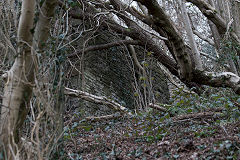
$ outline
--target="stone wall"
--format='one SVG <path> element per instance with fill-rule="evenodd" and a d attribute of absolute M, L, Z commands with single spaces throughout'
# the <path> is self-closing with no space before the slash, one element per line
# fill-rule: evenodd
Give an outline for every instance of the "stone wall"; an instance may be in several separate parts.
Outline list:
<path fill-rule="evenodd" d="M 133 63 L 127 50 L 126 47 L 111 47 L 113 48 L 86 53 L 84 55 L 84 67 L 83 74 L 77 75 L 71 77 L 72 84 L 71 84 L 73 88 L 83 90 L 90 93 L 100 96 L 105 96 L 113 100 L 130 109 L 134 109 L 136 104 L 134 101 L 135 96 L 134 95 L 135 92 L 133 87 L 134 83 L 134 74 L 137 78 L 137 82 L 138 80 L 140 86 L 142 84 L 139 80 L 140 75 L 135 75 L 139 73 L 134 73 L 132 68 L 134 64 Z M 163 103 L 168 103 L 169 93 L 167 83 L 165 78 L 161 71 L 156 67 L 154 59 L 149 67 L 152 71 L 152 81 L 156 102 Z M 113 112 L 104 106 L 101 106 L 77 99 L 71 99 L 75 102 L 71 102 L 77 109 L 79 111 L 92 113 L 98 115 L 105 114 L 109 114 Z M 116 40 L 114 36 L 107 32 L 102 32 L 92 41 L 91 41 L 90 45 L 94 45 L 108 43 L 112 41 Z M 142 61 L 144 52 L 142 48 L 138 48 L 137 50 L 140 61 Z"/>

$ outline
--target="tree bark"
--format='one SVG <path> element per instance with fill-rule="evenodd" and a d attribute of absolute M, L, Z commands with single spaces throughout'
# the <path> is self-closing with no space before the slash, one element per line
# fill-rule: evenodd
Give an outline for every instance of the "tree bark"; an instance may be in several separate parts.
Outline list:
<path fill-rule="evenodd" d="M 240 77 L 235 74 L 231 72 L 221 72 L 223 73 L 212 72 L 202 71 L 204 72 L 195 71 L 194 73 L 194 77 L 193 81 L 194 81 L 200 84 L 213 86 L 214 87 L 227 87 L 231 88 L 236 92 L 234 93 L 240 94 Z"/>
<path fill-rule="evenodd" d="M 42 49 L 46 46 L 47 39 L 48 41 L 49 33 L 50 33 L 49 30 L 50 30 L 52 17 L 54 16 L 55 7 L 57 4 L 57 0 L 45 0 L 45 1 L 42 6 L 41 9 L 38 22 L 35 29 L 34 38 L 34 48 L 40 51 L 41 53 Z"/>
<path fill-rule="evenodd" d="M 217 28 L 215 24 L 214 24 L 210 21 L 208 21 L 210 28 L 212 32 L 212 34 L 214 38 L 215 46 L 218 54 L 219 53 L 220 53 L 226 58 L 229 65 L 229 71 L 237 75 L 238 75 L 238 72 L 236 66 L 232 57 L 228 52 L 230 51 L 226 50 L 228 51 L 224 51 L 223 47 L 221 47 L 221 42 L 223 42 L 226 37 L 224 36 L 226 35 L 220 35 Z M 213 0 L 209 0 L 209 2 L 213 7 L 218 9 L 218 12 L 220 12 L 220 14 L 226 22 L 227 23 L 229 23 L 231 20 L 231 15 L 229 7 L 229 3 L 227 1 L 226 4 L 221 1 L 217 1 L 217 4 L 215 4 Z M 226 52 L 227 54 L 223 53 Z M 231 41 L 230 39 L 229 41 Z"/>
<path fill-rule="evenodd" d="M 103 96 L 97 96 L 83 91 L 77 90 L 72 89 L 68 88 L 65 87 L 64 92 L 64 94 L 69 96 L 76 97 L 83 99 L 90 102 L 94 102 L 93 103 L 105 105 L 117 111 L 120 111 L 121 113 L 125 113 L 129 115 L 132 115 L 128 110 L 127 108 L 123 106 L 118 103 L 114 102 L 114 101 Z"/>
<path fill-rule="evenodd" d="M 211 21 L 215 24 L 220 35 L 220 36 L 224 37 L 225 34 L 228 28 L 227 25 L 228 25 L 226 21 L 223 17 L 222 18 L 220 13 L 219 15 L 219 11 L 217 11 L 215 7 L 203 0 L 187 0 L 185 1 L 190 2 L 198 7 L 203 14 Z M 240 44 L 240 40 L 236 33 L 234 32 L 230 32 L 230 35 L 233 40 L 237 43 Z M 211 0 L 210 2 L 212 3 Z M 219 0 L 218 2 L 220 2 Z M 238 55 L 240 55 L 239 53 Z"/>
<path fill-rule="evenodd" d="M 200 56 L 200 53 L 197 47 L 196 40 L 195 42 L 194 36 L 191 25 L 189 17 L 187 13 L 186 7 L 185 5 L 185 1 L 183 0 L 181 0 L 181 9 L 184 23 L 187 34 L 191 48 L 191 49 L 193 52 L 193 58 L 195 63 L 195 67 L 199 70 L 203 70 L 202 64 Z"/>
<path fill-rule="evenodd" d="M 54 12 L 54 8 L 56 4 L 56 0 L 46 0 L 41 8 L 39 19 L 34 32 L 33 28 L 35 9 L 35 0 L 23 0 L 22 5 L 21 14 L 19 22 L 18 35 L 18 54 L 13 65 L 9 71 L 2 76 L 5 80 L 4 92 L 3 101 L 3 106 L 1 110 L 0 139 L 3 143 L 3 147 L 0 151 L 6 151 L 6 159 L 15 159 L 14 155 L 15 157 L 17 147 L 16 147 L 19 141 L 19 131 L 25 119 L 28 112 L 29 105 L 32 93 L 32 89 L 34 85 L 34 73 L 37 68 L 37 60 L 35 54 L 37 48 L 42 49 L 48 37 L 49 30 L 51 17 L 52 17 Z"/>
<path fill-rule="evenodd" d="M 32 49 L 32 32 L 34 16 L 35 6 L 35 0 L 24 0 L 22 4 L 21 14 L 19 23 L 18 36 L 18 54 L 13 65 L 9 71 L 4 75 L 5 81 L 4 93 L 2 105 L 3 104 L 1 115 L 1 134 L 0 138 L 3 143 L 6 153 L 8 159 L 14 159 L 16 151 L 15 143 L 18 143 L 19 139 L 18 135 L 18 131 L 24 120 L 27 113 L 27 107 L 29 104 L 30 98 L 32 93 L 32 89 L 34 77 L 34 67 Z M 10 149 L 14 152 L 12 154 Z M 2 147 L 1 150 L 5 150 Z"/>
<path fill-rule="evenodd" d="M 240 37 L 240 27 L 239 29 L 240 23 L 240 3 L 234 0 L 232 0 L 232 15 L 234 16 L 232 16 L 234 20 L 233 23 L 234 30 L 236 33 L 239 39 Z"/>
<path fill-rule="evenodd" d="M 192 3 L 198 7 L 204 15 L 216 25 L 220 34 L 224 34 L 226 32 L 227 26 L 226 21 L 221 17 L 215 8 L 205 1 L 203 0 L 185 0 Z"/>
<path fill-rule="evenodd" d="M 156 0 L 147 0 L 149 1 L 141 0 L 134 0 L 138 2 L 139 2 L 145 6 L 153 17 L 153 21 L 155 25 L 161 27 L 162 29 L 167 35 L 168 40 L 172 43 L 173 49 L 174 54 L 179 66 L 180 74 L 180 76 L 182 80 L 191 81 L 192 77 L 192 72 L 193 66 L 190 53 L 188 52 L 188 48 L 184 43 L 184 42 L 176 28 L 173 24 L 173 23 L 160 6 Z"/>

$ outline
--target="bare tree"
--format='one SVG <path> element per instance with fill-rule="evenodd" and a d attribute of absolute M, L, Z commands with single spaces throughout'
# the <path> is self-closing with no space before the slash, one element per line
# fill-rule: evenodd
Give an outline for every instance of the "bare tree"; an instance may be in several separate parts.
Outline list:
<path fill-rule="evenodd" d="M 32 96 L 32 89 L 34 85 L 34 80 L 35 74 L 34 74 L 37 70 L 38 65 L 38 61 L 36 57 L 36 51 L 42 48 L 48 37 L 49 30 L 51 17 L 53 16 L 56 1 L 46 0 L 42 6 L 38 22 L 34 31 L 33 27 L 35 14 L 35 0 L 23 0 L 20 19 L 19 22 L 18 33 L 17 38 L 18 46 L 16 58 L 14 63 L 10 70 L 6 73 L 3 76 L 5 80 L 4 94 L 3 98 L 1 114 L 1 128 L 0 132 L 1 134 L 0 139 L 3 144 L 2 150 L 6 151 L 6 158 L 11 159 L 15 159 L 16 154 L 16 147 L 19 141 L 19 131 L 25 119 L 29 109 L 31 94 Z"/>

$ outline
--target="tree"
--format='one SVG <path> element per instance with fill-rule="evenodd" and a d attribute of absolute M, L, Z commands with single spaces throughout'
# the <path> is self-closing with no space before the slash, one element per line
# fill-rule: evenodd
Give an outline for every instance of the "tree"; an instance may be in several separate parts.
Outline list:
<path fill-rule="evenodd" d="M 18 45 L 17 53 L 15 61 L 13 65 L 9 71 L 3 75 L 5 82 L 3 101 L 2 103 L 3 105 L 1 112 L 1 135 L 0 140 L 2 141 L 3 149 L 5 149 L 8 159 L 14 159 L 16 154 L 16 148 L 15 144 L 18 144 L 19 140 L 18 130 L 20 129 L 25 119 L 29 109 L 31 94 L 32 96 L 32 89 L 34 85 L 34 80 L 38 65 L 38 61 L 36 55 L 37 49 L 41 50 L 45 44 L 48 37 L 51 17 L 53 16 L 56 1 L 52 0 L 46 0 L 42 5 L 40 14 L 39 19 L 34 30 L 35 4 L 35 0 L 23 0 L 22 4 L 17 37 L 19 37 L 17 41 Z"/>

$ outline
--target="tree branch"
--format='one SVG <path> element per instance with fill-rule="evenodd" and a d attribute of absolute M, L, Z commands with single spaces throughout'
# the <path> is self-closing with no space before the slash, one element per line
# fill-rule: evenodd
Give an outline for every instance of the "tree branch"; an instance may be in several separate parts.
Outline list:
<path fill-rule="evenodd" d="M 150 15 L 151 14 L 152 15 L 154 23 L 156 26 L 160 26 L 163 31 L 167 34 L 168 38 L 172 45 L 174 54 L 178 64 L 179 64 L 179 67 L 181 79 L 186 79 L 184 80 L 190 81 L 192 78 L 193 60 L 190 55 L 192 54 L 192 52 L 185 44 L 181 36 L 177 30 L 176 27 L 171 20 L 160 6 L 156 0 L 147 0 L 149 1 L 143 0 L 134 0 L 138 2 L 139 2 L 147 8 Z"/>
<path fill-rule="evenodd" d="M 152 16 L 153 17 L 150 19 L 145 18 L 152 21 L 146 21 L 150 23 L 149 24 L 153 23 L 156 28 L 160 34 L 168 38 L 168 47 L 173 48 L 169 52 L 173 51 L 177 60 L 179 67 L 182 67 L 182 72 L 186 71 L 180 79 L 183 80 L 187 76 L 188 78 L 192 76 L 192 80 L 191 78 L 190 81 L 215 87 L 229 87 L 233 89 L 238 93 L 238 89 L 234 88 L 239 88 L 237 83 L 232 80 L 239 76 L 233 75 L 229 76 L 233 78 L 228 78 L 229 74 L 222 73 L 226 76 L 216 76 L 220 74 L 219 73 L 204 74 L 209 72 L 202 72 L 194 70 L 191 71 L 192 67 L 191 63 L 192 59 L 190 55 L 193 54 L 191 50 L 184 42 L 181 36 L 176 29 L 173 23 L 162 9 L 158 4 L 156 0 L 150 0 L 146 1 L 140 0 L 135 0 L 145 5 Z M 129 18 L 125 11 L 121 9 L 121 8 L 128 10 L 124 7 L 121 7 L 120 1 L 112 0 L 111 1 L 115 9 L 120 8 L 120 10 L 113 12 L 127 24 L 128 28 L 123 27 L 118 24 L 111 19 L 106 16 L 101 17 L 101 23 L 102 27 L 106 27 L 122 35 L 130 37 L 134 40 L 138 40 L 141 46 L 145 46 L 148 51 L 152 51 L 155 58 L 167 68 L 168 68 L 171 73 L 179 77 L 178 67 L 175 61 L 170 57 L 164 53 L 160 46 L 154 41 L 149 33 L 147 33 L 135 22 Z M 94 19 L 94 14 L 97 14 L 99 12 L 94 8 L 89 10 L 93 12 L 83 13 L 87 15 L 74 16 L 76 18 L 81 18 Z M 229 80 L 220 83 L 219 81 L 224 77 Z M 213 78 L 209 75 L 214 74 Z"/>
<path fill-rule="evenodd" d="M 108 97 L 101 96 L 97 96 L 83 91 L 71 89 L 66 87 L 65 88 L 64 94 L 67 95 L 74 97 L 77 97 L 93 103 L 104 105 L 105 105 L 115 110 L 120 111 L 124 113 L 127 113 L 128 115 L 132 115 L 129 111 L 128 113 L 128 109 L 125 107 L 116 102 L 112 101 L 113 100 L 106 98 Z"/>
<path fill-rule="evenodd" d="M 126 28 L 121 26 L 107 17 L 103 17 L 102 21 L 101 23 L 102 27 L 106 27 L 109 28 L 117 33 L 130 37 L 134 40 L 138 40 L 139 41 L 141 46 L 148 48 L 146 49 L 153 52 L 153 56 L 160 62 L 168 68 L 171 73 L 177 76 L 179 76 L 176 62 L 175 61 L 175 60 L 170 57 L 165 53 L 162 51 L 161 47 L 157 44 L 156 43 L 148 33 L 147 33 L 140 27 L 134 22 L 130 19 L 125 16 L 122 16 L 126 18 L 124 20 L 129 24 L 129 28 Z M 85 16 L 85 12 L 84 14 L 82 11 L 80 15 L 71 13 L 70 16 L 71 16 L 78 19 L 94 19 L 94 14 L 87 13 Z"/>
<path fill-rule="evenodd" d="M 199 37 L 201 39 L 209 43 L 210 45 L 215 46 L 215 44 L 213 40 L 211 38 L 205 37 L 199 32 L 197 30 L 193 30 L 193 33 Z"/>
<path fill-rule="evenodd" d="M 198 71 L 194 71 L 194 81 L 200 84 L 213 86 L 214 87 L 227 87 L 231 88 L 236 92 L 234 93 L 240 94 L 240 77 L 231 72 L 224 72 L 220 73 L 212 72 L 202 71 L 204 72 Z"/>
<path fill-rule="evenodd" d="M 85 52 L 100 50 L 107 49 L 115 46 L 128 45 L 139 45 L 140 43 L 139 41 L 135 40 L 121 40 L 117 41 L 110 43 L 98 45 L 90 46 L 86 48 L 82 49 L 76 53 L 70 54 L 69 53 L 68 58 L 72 58 L 77 56 L 77 55 L 82 53 Z"/>
<path fill-rule="evenodd" d="M 224 36 L 227 31 L 228 27 L 227 25 L 228 25 L 226 21 L 218 14 L 217 10 L 208 3 L 206 1 L 202 0 L 185 0 L 192 3 L 197 6 L 204 15 L 211 21 L 215 24 L 217 28 L 220 35 Z M 231 32 L 230 34 L 233 39 L 238 43 L 240 43 L 240 39 L 238 37 L 235 32 Z"/>
<path fill-rule="evenodd" d="M 218 14 L 215 8 L 210 5 L 210 4 L 203 0 L 185 0 L 192 3 L 197 6 L 204 15 L 216 25 L 218 29 L 220 34 L 224 34 L 225 33 L 227 29 L 227 25 L 225 20 Z"/>
<path fill-rule="evenodd" d="M 221 113 L 211 112 L 204 112 L 200 113 L 195 113 L 183 115 L 175 117 L 173 117 L 174 122 L 175 121 L 178 121 L 190 119 L 197 119 L 208 118 L 221 117 Z"/>
<path fill-rule="evenodd" d="M 169 107 L 167 104 L 161 104 L 161 106 L 156 104 L 151 103 L 147 106 L 149 107 L 163 112 L 167 112 L 167 109 L 165 108 L 166 106 Z"/>

